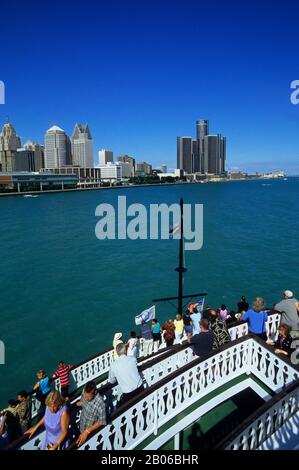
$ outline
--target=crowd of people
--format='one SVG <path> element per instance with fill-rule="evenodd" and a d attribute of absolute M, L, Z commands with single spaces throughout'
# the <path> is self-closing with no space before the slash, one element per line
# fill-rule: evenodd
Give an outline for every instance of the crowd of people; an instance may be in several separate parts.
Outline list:
<path fill-rule="evenodd" d="M 253 300 L 251 309 L 245 297 L 242 296 L 235 311 L 229 311 L 223 303 L 217 310 L 208 306 L 202 312 L 196 303 L 190 303 L 184 315 L 177 314 L 174 320 L 170 319 L 162 324 L 156 319 L 141 325 L 141 338 L 143 338 L 143 355 L 158 351 L 163 338 L 167 347 L 180 344 L 186 337 L 195 355 L 201 357 L 230 342 L 229 325 L 236 320 L 248 322 L 249 332 L 269 342 L 266 327 L 268 315 L 264 300 L 260 296 Z M 45 449 L 54 450 L 68 448 L 70 441 L 69 429 L 71 420 L 69 401 L 69 391 L 71 366 L 61 361 L 56 371 L 49 377 L 43 369 L 37 372 L 37 381 L 32 388 L 40 402 L 42 418 L 31 428 L 31 395 L 23 390 L 18 393 L 17 400 L 11 399 L 0 415 L 0 448 L 5 448 L 13 441 L 24 435 L 30 438 L 42 427 L 46 429 Z M 144 391 L 144 380 L 139 370 L 137 360 L 140 343 L 136 331 L 132 331 L 128 340 L 124 341 L 122 333 L 116 333 L 113 340 L 113 361 L 110 368 L 108 380 L 110 384 L 118 384 L 121 396 L 117 406 L 121 406 Z M 85 386 L 80 399 L 75 405 L 81 409 L 79 426 L 77 430 L 77 445 L 81 446 L 87 441 L 91 434 L 107 424 L 107 413 L 105 401 L 98 392 L 96 382 L 90 381 Z M 275 353 L 291 356 L 293 339 L 299 338 L 299 303 L 291 291 L 285 291 L 282 300 L 275 305 L 274 309 L 282 314 L 277 339 L 273 342 Z M 57 378 L 60 383 L 60 391 L 53 389 L 52 382 Z"/>
<path fill-rule="evenodd" d="M 17 395 L 17 399 L 10 399 L 6 408 L 0 413 L 0 449 L 6 448 L 11 443 L 24 435 L 26 435 L 30 427 L 32 411 L 32 393 L 22 390 Z M 32 390 L 35 394 L 36 399 L 40 402 L 40 409 L 43 414 L 47 413 L 49 405 L 49 397 L 52 393 L 53 381 L 58 378 L 62 399 L 67 403 L 69 399 L 69 391 L 70 379 L 69 374 L 72 366 L 60 361 L 57 370 L 50 376 L 43 370 L 39 370 L 36 374 L 37 378 L 37 382 L 33 385 Z"/>

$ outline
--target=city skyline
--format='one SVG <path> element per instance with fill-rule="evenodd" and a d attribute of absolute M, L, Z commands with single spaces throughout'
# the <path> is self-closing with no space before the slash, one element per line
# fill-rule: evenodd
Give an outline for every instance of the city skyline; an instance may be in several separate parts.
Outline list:
<path fill-rule="evenodd" d="M 228 168 L 252 171 L 268 171 L 281 168 L 291 173 L 299 174 L 299 106 L 291 103 L 291 82 L 299 77 L 296 48 L 298 4 L 282 10 L 278 5 L 266 6 L 255 0 L 241 5 L 231 0 L 225 6 L 219 2 L 210 6 L 205 3 L 189 1 L 182 7 L 178 2 L 152 3 L 137 6 L 136 2 L 130 1 L 115 8 L 106 4 L 93 4 L 86 12 L 84 23 L 80 19 L 80 10 L 59 3 L 60 16 L 54 19 L 55 35 L 51 24 L 43 21 L 44 9 L 32 0 L 23 5 L 17 3 L 14 16 L 10 14 L 14 1 L 2 6 L 3 20 L 0 35 L 3 43 L 7 43 L 0 78 L 5 84 L 6 103 L 0 106 L 0 121 L 5 122 L 8 118 L 21 133 L 22 141 L 32 140 L 42 143 L 44 130 L 59 122 L 71 133 L 74 117 L 80 122 L 88 122 L 93 126 L 94 148 L 112 148 L 117 156 L 125 152 L 143 161 L 151 161 L 154 167 L 165 163 L 170 168 L 175 168 L 176 154 L 175 136 L 193 134 L 192 122 L 204 115 L 228 138 Z M 9 34 L 16 19 L 19 30 L 26 24 L 26 33 L 21 41 Z M 75 43 L 77 47 L 76 57 L 85 54 L 82 67 L 76 59 L 76 74 L 70 61 Z M 20 74 L 20 69 L 31 70 L 36 66 L 40 73 Z M 80 38 L 78 43 L 72 24 L 79 24 Z M 203 60 L 193 61 L 199 50 Z M 62 50 L 61 56 L 52 53 L 53 49 Z M 101 17 L 101 29 L 97 27 Z"/>

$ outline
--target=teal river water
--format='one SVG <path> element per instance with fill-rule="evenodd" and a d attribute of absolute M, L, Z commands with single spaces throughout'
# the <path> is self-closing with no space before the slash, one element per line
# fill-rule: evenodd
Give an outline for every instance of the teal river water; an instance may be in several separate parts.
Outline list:
<path fill-rule="evenodd" d="M 217 306 L 223 302 L 233 309 L 240 295 L 244 294 L 250 299 L 257 295 L 265 297 L 269 306 L 280 299 L 282 289 L 292 289 L 299 295 L 298 239 L 299 233 L 299 179 L 291 178 L 287 180 L 230 182 L 219 184 L 150 187 L 43 195 L 33 199 L 18 197 L 0 198 L 0 247 L 1 251 L 0 308 L 0 338 L 6 345 L 6 365 L 0 367 L 0 405 L 22 388 L 31 389 L 37 369 L 43 368 L 50 373 L 54 370 L 58 360 L 76 363 L 94 353 L 110 346 L 114 332 L 122 330 L 126 336 L 134 326 L 134 316 L 151 305 L 153 298 L 175 296 L 177 292 L 177 274 L 173 272 L 178 262 L 178 241 L 99 241 L 95 236 L 95 208 L 102 202 L 116 204 L 118 195 L 126 195 L 129 203 L 175 203 L 183 196 L 186 203 L 204 203 L 204 247 L 199 251 L 186 252 L 187 273 L 185 280 L 186 293 L 207 291 L 208 303 Z M 157 308 L 158 316 L 162 321 L 176 314 L 170 305 L 160 304 Z"/>

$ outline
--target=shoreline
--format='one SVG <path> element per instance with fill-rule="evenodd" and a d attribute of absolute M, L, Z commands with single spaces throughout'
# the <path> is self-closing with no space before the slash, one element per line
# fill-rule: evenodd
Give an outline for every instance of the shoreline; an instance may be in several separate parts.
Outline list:
<path fill-rule="evenodd" d="M 249 179 L 241 178 L 239 179 L 225 179 L 213 181 L 182 182 L 170 183 L 150 183 L 126 185 L 116 186 L 112 186 L 84 188 L 60 189 L 37 191 L 16 192 L 6 193 L 0 193 L 0 197 L 13 197 L 17 196 L 21 197 L 27 195 L 35 195 L 50 194 L 65 193 L 80 192 L 91 191 L 108 190 L 127 189 L 145 187 L 161 187 L 166 186 L 189 185 L 214 184 L 234 182 L 245 181 L 258 181 L 256 180 L 267 181 L 280 180 L 283 178 L 251 178 Z"/>

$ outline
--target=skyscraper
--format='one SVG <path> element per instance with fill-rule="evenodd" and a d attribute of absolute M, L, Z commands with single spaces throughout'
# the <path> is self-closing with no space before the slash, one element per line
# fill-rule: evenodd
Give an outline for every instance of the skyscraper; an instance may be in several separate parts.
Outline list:
<path fill-rule="evenodd" d="M 192 172 L 201 172 L 200 158 L 199 153 L 199 142 L 197 139 L 193 139 L 192 142 Z"/>
<path fill-rule="evenodd" d="M 219 135 L 209 135 L 204 138 L 204 172 L 210 174 L 220 175 L 224 172 L 223 167 L 223 158 L 225 151 L 225 140 Z"/>
<path fill-rule="evenodd" d="M 143 173 L 144 175 L 148 176 L 152 174 L 152 165 L 145 162 L 142 162 L 137 164 L 137 171 L 139 174 Z"/>
<path fill-rule="evenodd" d="M 196 139 L 189 137 L 177 137 L 177 168 L 187 173 L 213 174 L 220 175 L 225 173 L 226 157 L 226 138 L 221 136 L 220 134 L 214 135 L 209 135 L 209 121 L 204 119 L 196 121 Z"/>
<path fill-rule="evenodd" d="M 41 170 L 44 166 L 44 147 L 38 144 L 31 142 L 27 142 L 23 148 L 17 150 L 15 169 L 15 171 L 20 171 L 37 172 Z"/>
<path fill-rule="evenodd" d="M 131 176 L 134 177 L 136 172 L 136 161 L 133 157 L 129 157 L 131 156 L 125 154 L 118 157 L 118 161 L 121 162 L 125 163 L 129 163 L 131 167 Z"/>
<path fill-rule="evenodd" d="M 99 151 L 99 165 L 102 166 L 107 164 L 108 163 L 113 163 L 113 152 L 108 150 L 103 149 Z"/>
<path fill-rule="evenodd" d="M 194 170 L 196 172 L 205 173 L 204 170 L 204 139 L 209 133 L 209 121 L 207 120 L 202 120 L 204 119 L 196 121 L 196 128 L 197 150 L 197 154 L 195 158 L 195 162 L 196 162 Z"/>
<path fill-rule="evenodd" d="M 67 164 L 67 155 L 68 139 L 65 131 L 57 126 L 53 126 L 46 132 L 45 137 L 45 167 L 51 169 L 58 168 L 63 166 Z"/>
<path fill-rule="evenodd" d="M 226 172 L 226 137 L 221 137 L 221 143 L 220 160 L 220 173 L 222 174 Z"/>
<path fill-rule="evenodd" d="M 10 123 L 6 123 L 3 128 L 2 132 L 0 134 L 0 157 L 1 171 L 5 172 L 9 172 L 16 171 L 15 161 L 16 159 L 17 149 L 21 147 L 21 139 L 18 137 L 14 128 Z"/>
<path fill-rule="evenodd" d="M 72 164 L 77 165 L 84 168 L 91 168 L 94 166 L 93 155 L 93 141 L 91 133 L 88 124 L 84 125 L 76 124 L 71 140 L 72 158 Z"/>
<path fill-rule="evenodd" d="M 177 169 L 183 170 L 187 173 L 192 173 L 193 167 L 192 157 L 193 153 L 193 141 L 192 137 L 178 137 L 177 140 Z"/>

